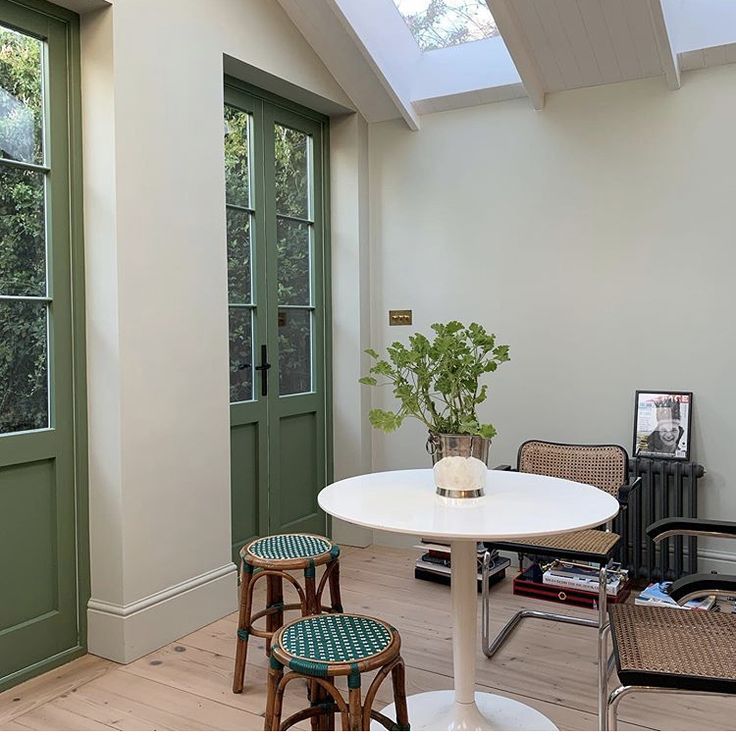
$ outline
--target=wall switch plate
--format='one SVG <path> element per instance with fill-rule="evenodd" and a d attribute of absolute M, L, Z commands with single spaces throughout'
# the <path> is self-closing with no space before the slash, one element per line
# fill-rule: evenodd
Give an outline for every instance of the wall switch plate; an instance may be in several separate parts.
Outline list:
<path fill-rule="evenodd" d="M 389 325 L 394 326 L 406 326 L 412 324 L 412 310 L 408 309 L 402 310 L 389 310 Z"/>

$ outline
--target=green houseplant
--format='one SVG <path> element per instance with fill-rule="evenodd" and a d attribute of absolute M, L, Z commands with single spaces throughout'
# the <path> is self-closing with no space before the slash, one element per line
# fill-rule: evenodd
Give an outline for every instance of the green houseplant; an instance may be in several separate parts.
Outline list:
<path fill-rule="evenodd" d="M 435 335 L 431 338 L 419 333 L 409 336 L 408 345 L 396 341 L 387 348 L 387 357 L 383 358 L 373 349 L 365 351 L 375 362 L 368 375 L 360 379 L 361 383 L 372 386 L 389 385 L 400 406 L 394 411 L 376 408 L 369 413 L 369 420 L 373 426 L 385 432 L 394 432 L 409 416 L 425 424 L 429 432 L 428 448 L 432 453 L 436 464 L 446 456 L 476 457 L 486 463 L 489 443 L 496 433 L 493 425 L 479 422 L 476 408 L 488 398 L 488 387 L 481 379 L 509 360 L 509 345 L 496 345 L 496 337 L 479 324 L 473 323 L 466 327 L 456 320 L 445 324 L 437 323 L 430 325 Z M 455 478 L 454 485 L 470 482 Z M 460 437 L 473 438 L 463 442 Z M 438 481 L 438 492 L 442 488 Z"/>
<path fill-rule="evenodd" d="M 410 336 L 408 346 L 396 341 L 387 348 L 388 357 L 382 359 L 375 350 L 369 349 L 365 352 L 376 361 L 368 374 L 359 381 L 367 385 L 391 385 L 400 405 L 397 411 L 373 409 L 368 416 L 373 426 L 386 432 L 392 432 L 399 428 L 406 417 L 412 417 L 425 424 L 431 433 L 477 435 L 489 440 L 497 434 L 493 425 L 479 422 L 476 410 L 488 397 L 488 385 L 479 383 L 483 376 L 496 371 L 499 365 L 509 360 L 509 345 L 496 345 L 496 337 L 476 322 L 466 327 L 456 320 L 443 324 L 437 323 L 430 325 L 436 336 L 431 339 L 420 333 Z"/>

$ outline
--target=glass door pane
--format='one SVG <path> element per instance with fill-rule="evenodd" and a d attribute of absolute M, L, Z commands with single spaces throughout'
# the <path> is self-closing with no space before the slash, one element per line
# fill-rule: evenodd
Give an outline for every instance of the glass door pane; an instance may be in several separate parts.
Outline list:
<path fill-rule="evenodd" d="M 254 215 L 251 181 L 252 139 L 252 116 L 245 112 L 226 105 L 225 110 L 225 161 L 227 229 L 228 281 L 229 319 L 230 329 L 230 403 L 250 401 L 254 399 L 254 363 L 253 342 L 255 302 L 254 297 L 252 265 L 252 235 L 254 231 Z"/>
<path fill-rule="evenodd" d="M 47 331 L 47 305 L 43 302 L 19 300 L 0 300 L 0 435 L 49 427 Z"/>
<path fill-rule="evenodd" d="M 37 39 L 0 25 L 0 153 L 3 158 L 29 164 L 44 164 L 44 114 L 43 95 L 44 44 Z"/>
<path fill-rule="evenodd" d="M 44 109 L 44 85 L 46 57 L 44 42 L 0 25 L 0 434 L 47 428 L 50 422 L 49 399 L 48 314 L 50 301 L 47 283 L 46 198 L 47 181 L 50 171 L 44 164 Z"/>
<path fill-rule="evenodd" d="M 278 320 L 279 396 L 311 392 L 313 388 L 313 328 L 312 271 L 314 228 L 312 193 L 313 189 L 313 143 L 310 135 L 276 122 L 273 129 L 274 141 L 274 155 Z"/>

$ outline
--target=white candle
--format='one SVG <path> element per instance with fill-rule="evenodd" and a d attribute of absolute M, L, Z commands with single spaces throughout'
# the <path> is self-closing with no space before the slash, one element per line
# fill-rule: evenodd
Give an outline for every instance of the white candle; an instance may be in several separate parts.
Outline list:
<path fill-rule="evenodd" d="M 463 491 L 483 489 L 485 482 L 487 467 L 481 460 L 473 457 L 465 457 L 455 456 L 440 459 L 434 466 L 434 472 L 435 484 L 440 488 L 450 491 Z"/>

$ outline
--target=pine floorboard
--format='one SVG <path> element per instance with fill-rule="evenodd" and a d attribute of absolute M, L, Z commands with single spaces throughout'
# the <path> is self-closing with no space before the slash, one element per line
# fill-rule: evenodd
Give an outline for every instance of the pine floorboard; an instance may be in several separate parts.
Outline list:
<path fill-rule="evenodd" d="M 251 638 L 244 694 L 230 692 L 237 617 L 234 613 L 130 664 L 120 665 L 89 655 L 0 694 L 0 730 L 262 730 L 265 705 L 266 660 L 261 640 Z M 364 549 L 346 547 L 341 558 L 341 584 L 345 610 L 372 614 L 391 622 L 401 633 L 403 655 L 407 665 L 407 693 L 452 688 L 450 588 L 413 579 L 414 551 L 375 547 Z M 594 632 L 587 628 L 540 621 L 526 621 L 491 662 L 478 650 L 477 686 L 479 691 L 495 692 L 531 705 L 546 714 L 561 730 L 595 730 L 596 677 Z M 736 722 L 736 698 L 636 695 L 624 701 L 620 709 L 621 730 L 731 730 Z M 513 612 L 531 601 L 511 595 L 510 577 L 493 589 L 492 631 L 496 632 Z M 304 689 L 297 684 L 288 689 L 283 709 L 286 715 L 304 705 Z M 534 607 L 569 612 L 570 608 L 561 604 L 532 601 Z M 383 686 L 376 703 L 381 706 L 390 701 L 390 686 Z"/>

